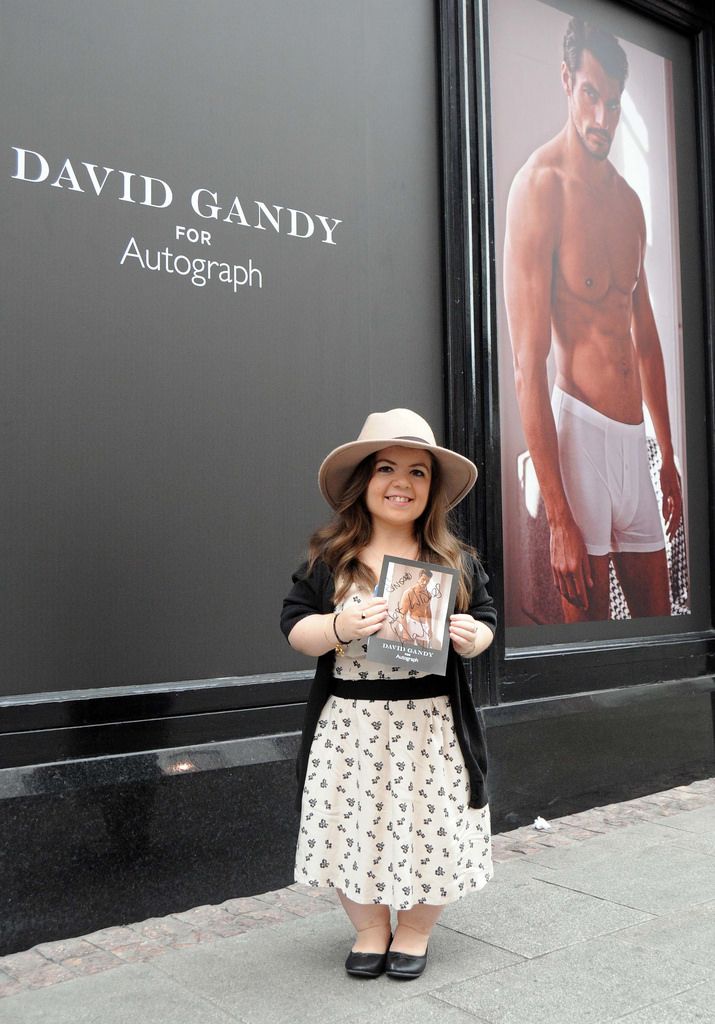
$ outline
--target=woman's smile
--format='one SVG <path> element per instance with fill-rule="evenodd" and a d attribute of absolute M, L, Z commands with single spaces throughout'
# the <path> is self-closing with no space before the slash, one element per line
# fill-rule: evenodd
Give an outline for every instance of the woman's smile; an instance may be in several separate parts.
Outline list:
<path fill-rule="evenodd" d="M 397 445 L 378 451 L 373 472 L 365 493 L 365 502 L 370 515 L 375 519 L 385 518 L 385 522 L 414 521 L 424 512 L 429 496 L 432 472 L 430 454 L 423 450 L 407 448 Z M 400 516 L 392 521 L 390 516 Z"/>

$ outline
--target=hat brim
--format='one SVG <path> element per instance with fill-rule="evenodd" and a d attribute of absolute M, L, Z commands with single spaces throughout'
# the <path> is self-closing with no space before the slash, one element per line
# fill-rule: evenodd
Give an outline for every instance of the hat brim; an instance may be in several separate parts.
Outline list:
<path fill-rule="evenodd" d="M 421 440 L 398 439 L 394 438 L 349 442 L 333 450 L 324 460 L 320 467 L 318 478 L 321 493 L 331 507 L 337 510 L 345 488 L 353 472 L 363 459 L 385 448 L 396 446 L 429 451 L 439 463 L 449 507 L 453 508 L 466 496 L 476 483 L 478 474 L 477 467 L 467 458 L 447 449 L 434 445 L 430 445 Z"/>

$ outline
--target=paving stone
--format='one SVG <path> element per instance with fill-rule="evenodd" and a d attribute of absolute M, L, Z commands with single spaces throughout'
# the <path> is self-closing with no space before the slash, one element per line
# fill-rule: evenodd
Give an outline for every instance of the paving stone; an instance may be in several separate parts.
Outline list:
<path fill-rule="evenodd" d="M 521 851 L 507 848 L 502 848 L 495 851 L 494 850 L 492 855 L 493 859 L 496 863 L 506 862 L 512 860 L 517 860 L 525 855 Z"/>
<path fill-rule="evenodd" d="M 142 940 L 148 940 L 160 944 L 171 944 L 173 940 L 192 931 L 192 925 L 171 915 L 165 918 L 153 918 L 131 925 L 131 931 Z"/>
<path fill-rule="evenodd" d="M 13 977 L 19 978 L 28 973 L 42 968 L 47 965 L 49 961 L 34 949 L 5 956 L 0 962 L 3 970 L 8 974 Z"/>
<path fill-rule="evenodd" d="M 635 810 L 627 814 L 615 813 L 605 815 L 603 819 L 605 823 L 614 825 L 618 827 L 628 826 L 636 822 L 643 821 L 648 821 L 652 820 L 652 814 L 642 811 Z"/>
<path fill-rule="evenodd" d="M 711 856 L 715 856 L 715 834 L 713 835 L 694 833 L 689 833 L 682 831 L 682 838 L 674 839 L 673 844 L 674 846 L 695 851 Z"/>
<path fill-rule="evenodd" d="M 69 981 L 77 976 L 72 969 L 61 964 L 46 961 L 44 966 L 25 972 L 18 979 L 25 988 L 36 989 L 55 985 L 60 982 Z"/>
<path fill-rule="evenodd" d="M 223 910 L 218 906 L 204 906 L 192 911 L 183 912 L 173 916 L 175 920 L 201 932 L 210 932 L 218 935 L 229 936 L 243 934 L 251 925 L 241 925 L 242 919 L 253 917 L 254 913 L 244 914 L 239 916 L 231 914 Z"/>
<path fill-rule="evenodd" d="M 509 849 L 514 845 L 507 835 L 492 836 L 492 852 L 493 854 L 503 849 Z"/>
<path fill-rule="evenodd" d="M 197 929 L 176 937 L 171 943 L 164 948 L 169 949 L 186 949 L 196 945 L 213 943 L 220 940 L 220 936 L 213 932 Z M 248 926 L 244 930 L 249 931 Z"/>
<path fill-rule="evenodd" d="M 286 907 L 293 915 L 302 917 L 330 912 L 335 909 L 335 904 L 327 901 L 317 900 L 309 901 L 304 904 L 296 905 L 292 903 Z"/>
<path fill-rule="evenodd" d="M 618 1024 L 715 1024 L 715 984 L 706 983 L 694 987 L 671 999 L 649 1005 L 619 1019 Z"/>
<path fill-rule="evenodd" d="M 591 812 L 581 812 L 583 813 L 568 815 L 557 819 L 557 822 L 567 827 L 576 827 L 591 831 L 588 827 L 590 822 L 595 824 L 595 819 Z"/>
<path fill-rule="evenodd" d="M 244 897 L 229 900 L 219 905 L 221 909 L 232 914 L 242 914 L 249 911 L 261 909 L 263 905 L 256 897 Z"/>
<path fill-rule="evenodd" d="M 119 945 L 122 945 L 136 940 L 136 934 L 129 926 L 117 926 L 96 931 L 85 936 L 86 940 L 96 947 L 110 950 Z"/>
<path fill-rule="evenodd" d="M 125 1024 L 129 1021 L 139 1024 L 243 1024 L 243 1019 L 235 1007 L 231 1014 L 224 1011 L 158 972 L 151 965 L 140 964 L 94 976 L 78 978 L 56 987 L 23 993 L 5 998 L 0 1005 L 1 1020 L 10 1024 Z"/>
<path fill-rule="evenodd" d="M 534 840 L 534 846 L 549 848 L 555 848 L 573 846 L 573 841 L 571 837 L 551 831 L 545 831 L 539 834 L 539 838 Z"/>
<path fill-rule="evenodd" d="M 621 905 L 558 886 L 537 878 L 516 879 L 512 876 L 502 881 L 497 878 L 481 892 L 447 906 L 440 918 L 440 924 L 528 958 L 538 957 L 550 951 L 649 920 L 649 916 Z"/>
<path fill-rule="evenodd" d="M 669 817 L 665 823 L 669 827 L 691 832 L 706 833 L 715 833 L 715 802 L 704 807 L 682 812 Z"/>
<path fill-rule="evenodd" d="M 675 955 L 691 963 L 709 967 L 715 964 L 715 900 L 688 911 L 670 915 L 627 927 L 614 937 L 617 941 L 625 944 L 651 948 L 667 954 Z"/>
<path fill-rule="evenodd" d="M 603 833 L 580 827 L 576 825 L 567 825 L 557 834 L 566 836 L 574 842 L 579 842 L 591 839 Z"/>
<path fill-rule="evenodd" d="M 667 790 L 664 792 L 672 794 L 680 800 L 697 801 L 703 799 L 702 794 L 697 793 L 691 789 L 689 785 L 677 785 L 671 790 Z"/>
<path fill-rule="evenodd" d="M 657 818 L 673 813 L 674 804 L 669 800 L 664 800 L 656 795 L 652 798 L 644 798 L 643 803 L 644 808 L 649 811 L 652 820 L 657 820 Z M 684 806 L 684 802 L 677 800 L 677 810 L 682 810 Z M 691 803 L 688 803 L 687 807 L 691 807 Z"/>
<path fill-rule="evenodd" d="M 627 801 L 625 801 L 619 805 L 625 813 L 631 809 L 643 809 L 650 810 L 655 802 L 657 804 L 657 797 L 655 801 L 651 796 L 646 796 Z"/>
<path fill-rule="evenodd" d="M 294 892 L 293 890 L 287 889 L 280 889 L 276 890 L 270 891 L 257 895 L 256 899 L 263 903 L 272 904 L 294 897 L 299 898 L 302 894 Z"/>
<path fill-rule="evenodd" d="M 80 958 L 98 952 L 97 947 L 84 938 L 78 938 L 62 941 L 58 941 L 39 944 L 33 949 L 47 959 L 56 962 L 62 962 L 70 958 Z"/>
<path fill-rule="evenodd" d="M 242 915 L 237 919 L 242 921 L 253 922 L 255 927 L 261 924 L 271 925 L 283 923 L 295 920 L 297 915 L 293 914 L 281 907 L 277 906 L 273 907 L 267 906 L 259 911 L 253 911 L 247 914 Z"/>
<path fill-rule="evenodd" d="M 539 836 L 530 836 L 528 837 L 522 837 L 518 839 L 511 839 L 506 845 L 506 849 L 526 855 L 530 855 L 539 848 Z"/>
<path fill-rule="evenodd" d="M 670 800 L 662 806 L 660 810 L 663 817 L 670 817 L 677 814 L 686 813 L 699 809 L 699 807 L 693 805 L 688 801 L 678 799 L 676 800 Z"/>
<path fill-rule="evenodd" d="M 707 980 L 707 969 L 691 965 L 680 959 L 664 957 L 662 953 L 633 946 L 626 957 L 610 937 L 602 937 L 505 968 L 488 976 L 444 986 L 433 994 L 444 1001 L 495 1024 L 592 1024 L 616 1019 L 647 1004 L 676 996 L 688 988 Z"/>
<path fill-rule="evenodd" d="M 396 1005 L 391 1005 L 386 1009 L 371 1013 L 369 1020 L 370 1024 L 485 1024 L 484 1019 L 475 1016 L 430 995 L 418 995 L 407 999 Z M 340 1020 L 340 1024 L 365 1024 L 366 1018 L 360 1013 Z"/>
<path fill-rule="evenodd" d="M 609 817 L 604 815 L 597 818 L 598 831 L 602 834 L 609 835 L 616 831 L 626 828 L 630 825 L 636 824 L 628 820 L 614 820 L 613 817 Z"/>
<path fill-rule="evenodd" d="M 340 905 L 340 900 L 337 890 L 333 887 L 319 887 L 307 886 L 300 883 L 294 883 L 287 887 L 290 890 L 309 897 L 312 899 L 325 901 L 335 905 Z"/>
<path fill-rule="evenodd" d="M 578 865 L 557 869 L 551 879 L 554 883 L 655 915 L 661 915 L 688 908 L 715 899 L 715 873 L 711 857 L 678 847 L 667 841 L 638 850 L 630 857 L 589 857 L 588 853 L 594 844 L 584 845 L 582 859 Z M 562 851 L 551 851 L 547 856 L 554 855 Z"/>
<path fill-rule="evenodd" d="M 167 951 L 167 946 L 146 940 L 137 939 L 139 940 L 115 947 L 112 952 L 118 957 L 128 963 L 136 963 L 151 960 L 160 956 Z"/>
<path fill-rule="evenodd" d="M 305 916 L 309 914 L 326 912 L 332 910 L 332 905 L 326 901 L 312 899 L 300 893 L 289 890 L 280 890 L 264 894 L 257 898 L 257 902 L 265 909 L 265 905 L 279 907 L 297 916 Z"/>
<path fill-rule="evenodd" d="M 715 796 L 715 778 L 711 778 L 709 779 L 697 780 L 684 787 L 685 789 L 700 793 L 704 793 Z M 680 787 L 676 787 L 678 790 Z"/>
<path fill-rule="evenodd" d="M 250 915 L 242 915 L 238 916 L 230 915 L 225 915 L 224 917 L 216 920 L 205 928 L 205 932 L 211 933 L 216 937 L 221 937 L 225 938 L 244 934 L 252 929 L 252 925 L 249 920 Z"/>
<path fill-rule="evenodd" d="M 75 975 L 94 974 L 113 969 L 124 965 L 124 961 L 110 952 L 94 948 L 94 953 L 89 953 L 82 956 L 70 957 L 61 962 L 63 966 L 71 970 Z"/>
<path fill-rule="evenodd" d="M 202 905 L 185 911 L 175 913 L 171 915 L 174 919 L 188 924 L 192 926 L 211 919 L 225 912 L 220 909 L 220 905 Z"/>
<path fill-rule="evenodd" d="M 5 973 L 0 970 L 0 998 L 4 998 L 8 996 L 13 995 L 25 990 L 24 985 L 16 979 Z"/>

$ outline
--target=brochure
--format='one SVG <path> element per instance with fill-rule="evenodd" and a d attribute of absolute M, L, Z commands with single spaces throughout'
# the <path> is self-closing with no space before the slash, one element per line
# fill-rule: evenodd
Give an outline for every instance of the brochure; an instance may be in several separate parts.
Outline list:
<path fill-rule="evenodd" d="M 376 594 L 388 600 L 388 618 L 380 630 L 368 638 L 367 659 L 385 664 L 440 675 L 445 675 L 449 644 L 449 617 L 453 610 L 456 596 L 458 570 L 446 566 L 385 555 Z"/>

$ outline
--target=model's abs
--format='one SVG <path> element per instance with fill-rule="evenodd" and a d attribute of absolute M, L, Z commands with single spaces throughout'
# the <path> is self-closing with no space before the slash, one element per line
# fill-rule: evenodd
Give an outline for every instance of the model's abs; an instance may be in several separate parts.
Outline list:
<path fill-rule="evenodd" d="M 557 382 L 562 389 L 612 419 L 625 423 L 639 423 L 642 418 L 642 396 L 636 356 L 630 332 L 631 310 L 631 297 L 611 287 L 599 303 L 585 302 L 570 291 L 562 276 L 557 275 L 552 300 L 552 321 L 554 333 L 554 351 L 557 370 Z"/>

